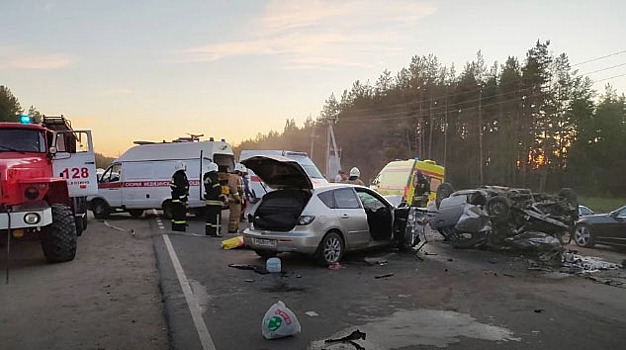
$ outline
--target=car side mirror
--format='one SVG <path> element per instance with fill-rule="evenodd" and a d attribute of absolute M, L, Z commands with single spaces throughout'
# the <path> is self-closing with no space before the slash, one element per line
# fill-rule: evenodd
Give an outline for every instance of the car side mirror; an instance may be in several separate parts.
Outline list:
<path fill-rule="evenodd" d="M 49 154 L 53 156 L 57 153 L 57 148 L 55 146 L 51 146 L 50 148 L 49 146 Z"/>

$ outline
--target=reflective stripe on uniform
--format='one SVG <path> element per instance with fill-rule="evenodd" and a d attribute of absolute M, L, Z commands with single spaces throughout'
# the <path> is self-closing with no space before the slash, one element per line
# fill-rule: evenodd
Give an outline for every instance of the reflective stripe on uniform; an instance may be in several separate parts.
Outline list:
<path fill-rule="evenodd" d="M 213 188 L 217 187 L 221 187 L 222 186 L 218 183 L 217 183 L 212 186 Z"/>
<path fill-rule="evenodd" d="M 210 223 L 206 223 L 206 226 L 217 227 L 215 228 L 219 227 L 219 225 Z"/>
<path fill-rule="evenodd" d="M 171 220 L 173 224 L 186 224 L 186 220 L 172 220 L 174 219 Z"/>
<path fill-rule="evenodd" d="M 177 203 L 181 201 L 178 199 L 174 199 L 173 198 L 172 203 Z"/>
<path fill-rule="evenodd" d="M 223 204 L 223 202 L 219 200 L 206 200 L 205 203 L 207 205 L 211 205 L 222 206 Z"/>

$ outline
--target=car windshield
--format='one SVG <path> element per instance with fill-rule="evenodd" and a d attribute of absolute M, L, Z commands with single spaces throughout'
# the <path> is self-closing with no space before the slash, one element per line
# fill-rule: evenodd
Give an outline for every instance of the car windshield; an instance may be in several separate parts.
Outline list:
<path fill-rule="evenodd" d="M 319 171 L 315 166 L 316 165 L 309 164 L 305 164 L 299 163 L 308 175 L 310 177 L 315 179 L 319 179 L 323 178 L 322 174 Z"/>
<path fill-rule="evenodd" d="M 21 152 L 45 152 L 46 150 L 45 139 L 42 131 L 30 129 L 0 129 L 0 152 L 14 151 Z"/>

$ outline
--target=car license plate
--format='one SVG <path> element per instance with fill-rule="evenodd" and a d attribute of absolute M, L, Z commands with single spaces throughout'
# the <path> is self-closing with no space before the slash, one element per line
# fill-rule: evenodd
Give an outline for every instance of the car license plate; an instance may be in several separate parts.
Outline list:
<path fill-rule="evenodd" d="M 257 238 L 253 238 L 253 241 L 254 245 L 264 247 L 275 248 L 276 246 L 276 240 L 264 239 Z"/>

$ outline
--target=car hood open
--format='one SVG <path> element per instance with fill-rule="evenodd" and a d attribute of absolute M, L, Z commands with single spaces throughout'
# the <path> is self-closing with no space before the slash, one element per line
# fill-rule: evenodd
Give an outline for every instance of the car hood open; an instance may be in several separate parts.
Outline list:
<path fill-rule="evenodd" d="M 253 171 L 264 182 L 271 187 L 277 189 L 288 188 L 310 190 L 314 188 L 311 180 L 305 171 L 298 162 L 289 158 L 281 156 L 253 156 L 240 162 Z"/>

